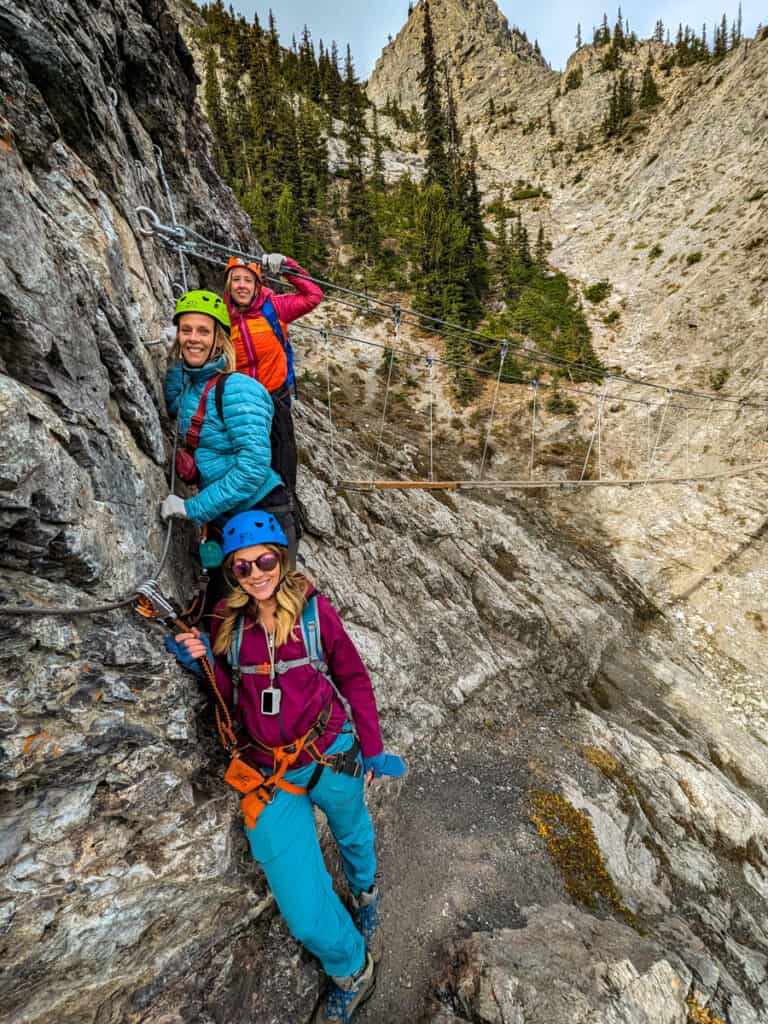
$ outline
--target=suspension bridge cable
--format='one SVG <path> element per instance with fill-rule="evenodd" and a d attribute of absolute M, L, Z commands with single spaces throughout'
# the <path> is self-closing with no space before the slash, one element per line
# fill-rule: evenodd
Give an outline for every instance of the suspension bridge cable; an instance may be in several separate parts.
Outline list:
<path fill-rule="evenodd" d="M 498 397 L 502 373 L 508 347 L 504 343 L 501 350 L 498 374 L 490 411 L 489 421 L 484 444 L 479 474 L 479 479 L 482 481 L 485 464 L 493 423 L 496 405 Z"/>
<path fill-rule="evenodd" d="M 398 306 L 402 316 L 415 317 L 420 322 L 427 322 L 446 329 L 445 333 L 454 332 L 474 339 L 473 343 L 490 349 L 499 347 L 503 340 L 443 319 L 402 307 L 395 303 L 307 274 L 292 274 L 291 276 L 312 282 L 325 289 L 335 291 L 364 300 L 367 305 L 373 304 L 391 310 Z M 185 239 L 192 238 L 195 244 L 200 244 L 225 256 L 235 255 L 247 260 L 259 259 L 249 253 L 236 247 L 213 242 L 192 229 L 177 225 L 163 225 L 149 207 L 137 207 L 137 213 L 148 216 L 151 226 L 145 227 L 141 221 L 140 232 L 146 235 L 154 235 L 165 245 L 172 248 L 184 248 Z M 707 398 L 726 404 L 763 410 L 768 409 L 768 402 L 760 402 L 723 395 L 713 396 L 709 393 L 685 388 L 675 388 L 623 374 L 612 374 L 613 380 L 641 387 L 666 391 L 671 390 L 678 395 L 696 398 Z M 569 360 L 543 352 L 524 343 L 517 344 L 516 352 L 529 359 L 564 368 L 570 368 L 595 376 L 602 372 L 593 366 L 573 360 Z M 186 248 L 188 255 L 219 265 L 226 260 L 216 260 L 193 247 Z M 365 309 L 369 314 L 374 311 Z"/>

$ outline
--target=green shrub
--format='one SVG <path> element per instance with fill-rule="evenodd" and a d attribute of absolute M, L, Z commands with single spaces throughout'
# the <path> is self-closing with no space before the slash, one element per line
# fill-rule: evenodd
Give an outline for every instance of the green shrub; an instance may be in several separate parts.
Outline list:
<path fill-rule="evenodd" d="M 608 326 L 612 325 L 616 323 L 620 320 L 620 313 L 618 310 L 614 309 L 603 318 L 603 323 Z"/>
<path fill-rule="evenodd" d="M 602 302 L 612 292 L 612 285 L 607 279 L 603 279 L 585 288 L 583 293 L 585 298 L 590 302 L 594 304 Z"/>
<path fill-rule="evenodd" d="M 559 388 L 555 386 L 552 391 L 546 402 L 546 408 L 548 412 L 555 414 L 573 415 L 577 410 L 576 404 L 572 399 L 565 397 Z"/>
<path fill-rule="evenodd" d="M 575 89 L 579 88 L 583 80 L 583 67 L 579 67 L 570 71 L 566 76 L 564 90 L 566 93 Z"/>
<path fill-rule="evenodd" d="M 512 201 L 524 200 L 548 195 L 542 187 L 534 187 L 529 185 L 524 187 L 519 188 L 512 192 L 510 199 Z"/>
<path fill-rule="evenodd" d="M 695 251 L 687 254 L 686 259 L 686 265 L 689 266 L 693 265 L 701 261 L 703 257 L 701 251 Z"/>
<path fill-rule="evenodd" d="M 657 258 L 663 253 L 662 247 L 657 243 L 649 250 L 647 255 L 649 260 L 653 260 Z"/>
<path fill-rule="evenodd" d="M 757 201 L 761 199 L 768 194 L 768 189 L 758 189 L 747 198 L 747 202 L 752 202 Z"/>
<path fill-rule="evenodd" d="M 711 372 L 709 378 L 709 386 L 714 391 L 720 391 L 728 380 L 729 376 L 729 369 L 722 367 Z"/>

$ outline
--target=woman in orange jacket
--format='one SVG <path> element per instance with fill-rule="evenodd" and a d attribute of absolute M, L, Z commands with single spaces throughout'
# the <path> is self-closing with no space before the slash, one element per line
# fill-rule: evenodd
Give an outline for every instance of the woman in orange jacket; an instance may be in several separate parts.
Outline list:
<path fill-rule="evenodd" d="M 287 491 L 286 501 L 293 506 L 296 483 L 297 453 L 291 410 L 292 367 L 289 357 L 288 332 L 287 325 L 315 308 L 323 298 L 322 290 L 308 278 L 307 272 L 292 259 L 274 252 L 263 257 L 264 266 L 273 275 L 283 274 L 296 291 L 288 294 L 279 294 L 263 284 L 263 267 L 257 262 L 245 263 L 234 256 L 228 261 L 225 272 L 224 295 L 231 321 L 231 340 L 235 351 L 237 371 L 257 379 L 270 393 L 275 407 L 272 432 L 272 466 L 283 480 Z"/>

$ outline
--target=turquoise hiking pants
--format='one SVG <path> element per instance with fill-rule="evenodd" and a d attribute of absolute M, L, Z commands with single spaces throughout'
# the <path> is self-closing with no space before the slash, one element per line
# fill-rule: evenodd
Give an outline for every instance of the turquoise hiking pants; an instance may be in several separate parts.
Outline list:
<path fill-rule="evenodd" d="M 364 776 L 354 778 L 325 767 L 318 782 L 309 793 L 298 795 L 278 789 L 274 800 L 261 812 L 254 829 L 245 828 L 253 857 L 262 867 L 278 906 L 294 937 L 319 959 L 327 975 L 334 977 L 347 977 L 359 970 L 365 962 L 365 944 L 349 913 L 335 892 L 322 855 L 315 824 L 313 806 L 317 805 L 325 814 L 341 855 L 344 872 L 352 892 L 356 894 L 373 885 L 376 866 L 373 825 L 364 798 Z M 307 786 L 315 768 L 314 764 L 287 772 L 284 779 L 296 785 Z M 353 742 L 352 733 L 342 733 L 326 752 L 331 754 L 349 749 Z"/>

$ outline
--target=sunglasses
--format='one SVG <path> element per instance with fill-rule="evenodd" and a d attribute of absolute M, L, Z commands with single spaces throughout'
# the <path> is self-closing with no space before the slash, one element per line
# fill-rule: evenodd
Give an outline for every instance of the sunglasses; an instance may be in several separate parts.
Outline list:
<path fill-rule="evenodd" d="M 246 579 L 251 575 L 254 566 L 259 570 L 263 572 L 268 572 L 274 569 L 278 565 L 280 560 L 277 554 L 270 552 L 266 552 L 251 560 L 245 559 L 236 559 L 232 565 L 232 572 L 236 579 Z"/>

